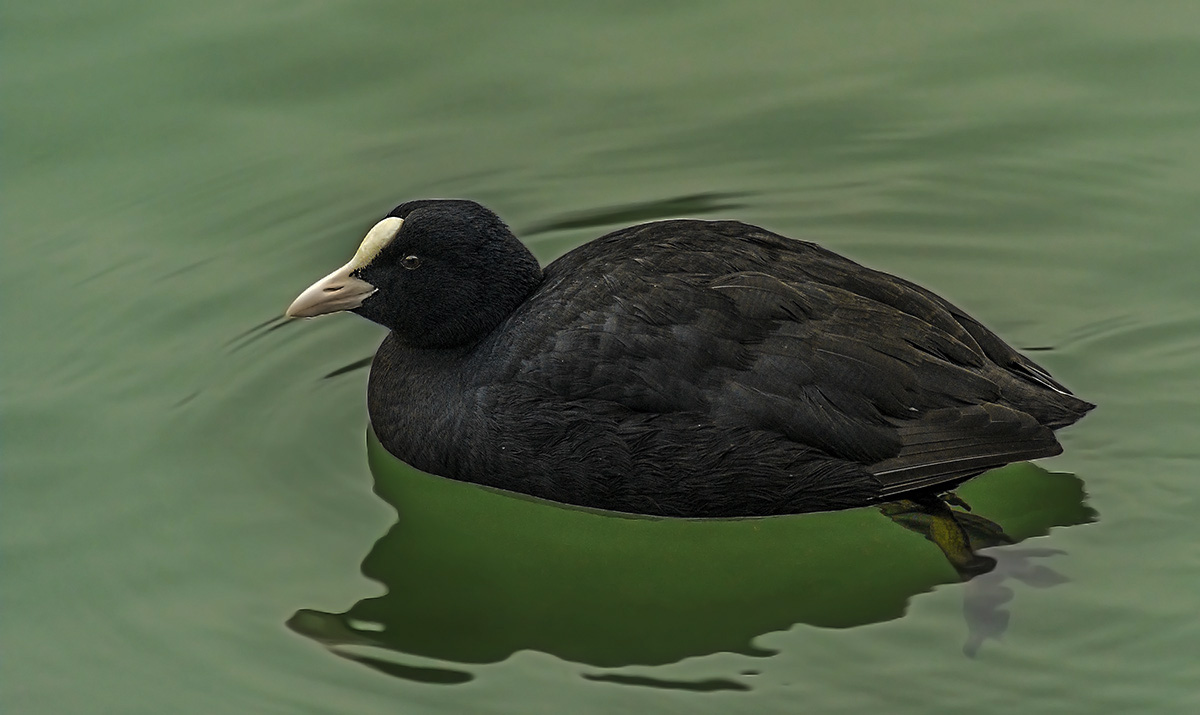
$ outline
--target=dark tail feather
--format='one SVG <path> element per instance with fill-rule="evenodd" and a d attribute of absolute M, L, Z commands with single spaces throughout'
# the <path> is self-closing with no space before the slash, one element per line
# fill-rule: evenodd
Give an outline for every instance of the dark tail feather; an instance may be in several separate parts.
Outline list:
<path fill-rule="evenodd" d="M 1062 449 L 1050 428 L 1041 424 L 1030 415 L 995 404 L 985 404 L 966 407 L 935 410 L 917 420 L 898 425 L 897 432 L 904 444 L 896 456 L 872 465 L 870 469 L 881 485 L 881 494 L 885 500 L 912 491 L 940 486 L 948 489 L 982 472 L 1014 462 L 1057 455 Z"/>

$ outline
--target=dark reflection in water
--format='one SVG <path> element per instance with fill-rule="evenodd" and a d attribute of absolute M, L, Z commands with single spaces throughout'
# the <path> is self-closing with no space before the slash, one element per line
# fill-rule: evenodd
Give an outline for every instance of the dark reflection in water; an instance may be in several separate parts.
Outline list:
<path fill-rule="evenodd" d="M 735 201 L 745 195 L 737 193 L 700 193 L 653 201 L 618 205 L 571 213 L 527 227 L 520 235 L 531 236 L 556 231 L 602 227 L 680 217 L 692 217 L 744 207 L 743 203 Z"/>
<path fill-rule="evenodd" d="M 236 352 L 265 337 L 276 330 L 282 329 L 297 322 L 289 319 L 282 315 L 280 315 L 264 321 L 243 331 L 226 342 L 225 347 L 229 353 Z"/>
<path fill-rule="evenodd" d="M 911 597 L 939 585 L 966 579 L 964 610 L 969 632 L 965 652 L 972 656 L 986 639 L 1000 636 L 1008 623 L 1009 579 L 1044 588 L 1066 580 L 1037 560 L 1060 552 L 1010 546 L 1055 527 L 1092 521 L 1079 479 L 1019 463 L 964 484 L 955 497 L 896 501 L 873 508 L 756 519 L 690 520 L 637 517 L 567 507 L 424 474 L 399 463 L 368 434 L 368 456 L 378 495 L 398 510 L 399 520 L 375 545 L 362 564 L 362 573 L 386 586 L 386 594 L 362 600 L 341 614 L 301 609 L 288 622 L 289 627 L 341 655 L 395 676 L 424 682 L 461 683 L 473 677 L 463 665 L 499 662 L 526 648 L 597 668 L 659 665 L 722 651 L 769 658 L 774 652 L 753 645 L 755 637 L 799 624 L 843 628 L 899 618 Z M 596 673 L 587 677 L 608 682 L 669 688 L 743 690 L 738 678 L 688 683 L 615 673 Z"/>
<path fill-rule="evenodd" d="M 353 372 L 370 366 L 373 360 L 373 356 L 368 356 L 333 370 L 324 375 L 322 379 L 328 379 L 333 378 Z"/>
<path fill-rule="evenodd" d="M 693 681 L 669 680 L 637 675 L 630 675 L 615 673 L 604 673 L 602 674 L 584 674 L 583 678 L 594 681 L 673 690 L 685 690 L 695 692 L 735 691 L 748 691 L 751 687 L 739 682 L 718 678 Z"/>

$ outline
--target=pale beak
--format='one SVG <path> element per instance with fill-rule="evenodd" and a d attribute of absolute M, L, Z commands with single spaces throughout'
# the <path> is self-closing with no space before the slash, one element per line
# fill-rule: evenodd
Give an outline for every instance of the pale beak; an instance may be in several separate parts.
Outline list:
<path fill-rule="evenodd" d="M 376 287 L 365 281 L 349 275 L 356 268 L 353 261 L 318 281 L 301 293 L 287 309 L 285 315 L 290 318 L 313 317 L 330 313 L 348 310 L 361 306 L 365 299 L 377 291 Z"/>

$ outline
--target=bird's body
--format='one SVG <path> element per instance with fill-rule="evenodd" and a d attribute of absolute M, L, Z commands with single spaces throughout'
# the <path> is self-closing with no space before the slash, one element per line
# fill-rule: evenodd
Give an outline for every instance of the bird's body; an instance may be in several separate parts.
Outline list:
<path fill-rule="evenodd" d="M 1061 452 L 1052 430 L 1072 423 L 1092 408 L 959 309 L 925 289 L 850 261 L 819 247 L 734 221 L 665 220 L 624 229 L 587 243 L 541 269 L 493 214 L 471 202 L 411 202 L 391 212 L 404 223 L 388 246 L 356 274 L 387 295 L 370 295 L 356 311 L 393 328 L 372 364 L 367 403 L 373 428 L 388 451 L 423 471 L 572 504 L 633 513 L 688 517 L 758 516 L 861 506 L 917 490 L 943 490 L 992 467 Z M 433 264 L 447 285 L 397 283 Z M 432 257 L 395 278 L 387 267 L 401 255 L 415 260 L 417 251 Z M 384 309 L 381 299 L 406 300 L 422 321 Z"/>

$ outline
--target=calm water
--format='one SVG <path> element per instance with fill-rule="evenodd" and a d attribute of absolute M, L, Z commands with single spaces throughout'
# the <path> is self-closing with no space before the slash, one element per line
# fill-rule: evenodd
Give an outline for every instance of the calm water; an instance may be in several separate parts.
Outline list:
<path fill-rule="evenodd" d="M 1200 7 L 1197 3 L 823 3 L 628 3 L 605 6 L 352 2 L 18 3 L 6 11 L 2 293 L 3 327 L 3 711 L 14 713 L 898 712 L 1195 712 L 1200 705 L 1200 280 Z M 1066 455 L 979 478 L 960 495 L 1017 543 L 988 550 L 998 568 L 966 585 L 921 531 L 924 517 L 866 510 L 751 522 L 696 523 L 615 518 L 527 502 L 403 470 L 368 442 L 360 365 L 383 335 L 353 315 L 265 330 L 299 290 L 348 258 L 365 229 L 401 199 L 425 196 L 471 196 L 502 213 L 544 261 L 624 223 L 677 215 L 738 218 L 825 245 L 938 290 L 983 320 L 1100 408 L 1063 436 Z"/>

